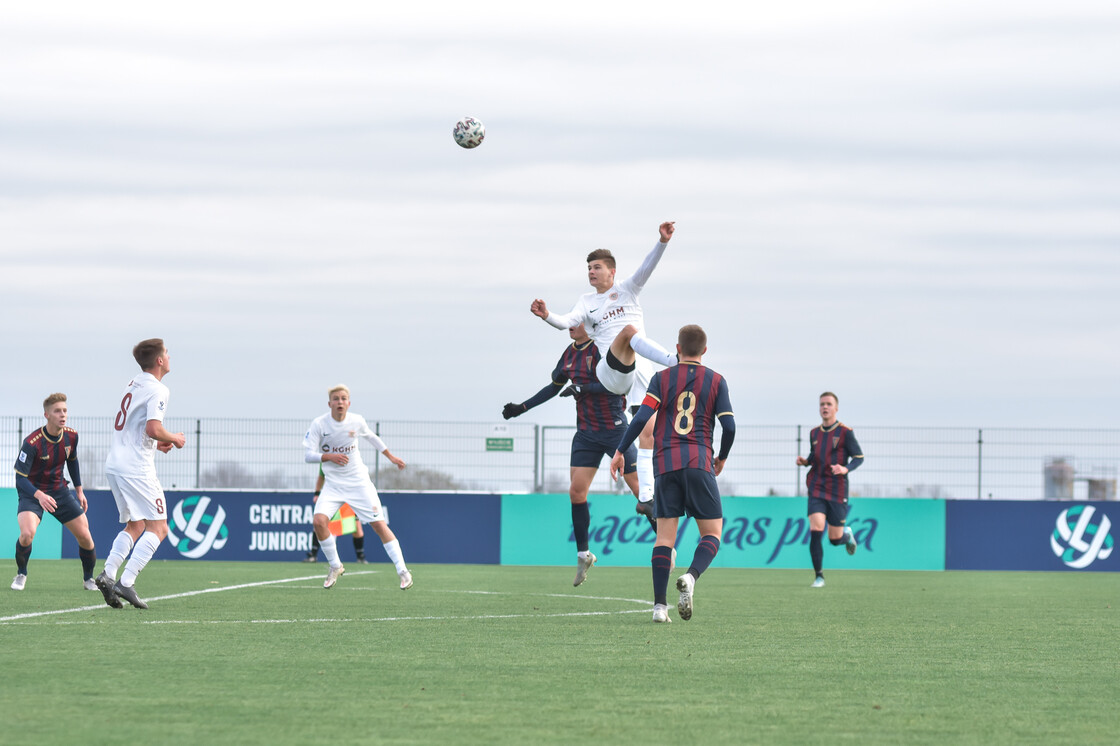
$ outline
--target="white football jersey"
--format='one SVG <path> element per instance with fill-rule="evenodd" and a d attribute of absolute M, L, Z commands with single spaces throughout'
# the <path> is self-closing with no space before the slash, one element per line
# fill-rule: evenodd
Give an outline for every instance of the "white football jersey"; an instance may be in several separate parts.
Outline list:
<path fill-rule="evenodd" d="M 303 441 L 306 462 L 321 463 L 326 485 L 340 488 L 372 485 L 368 470 L 362 459 L 357 438 L 363 438 L 373 445 L 379 453 L 386 450 L 386 445 L 369 427 L 363 416 L 348 412 L 341 422 L 335 420 L 329 411 L 313 421 Z M 330 461 L 322 461 L 321 456 L 326 453 L 340 453 L 348 456 L 348 464 L 340 465 Z"/>
<path fill-rule="evenodd" d="M 666 244 L 658 242 L 632 276 L 615 284 L 604 293 L 592 292 L 582 295 L 569 313 L 565 315 L 549 314 L 546 320 L 550 325 L 560 329 L 568 329 L 584 323 L 587 332 L 604 358 L 614 339 L 622 329 L 631 324 L 644 334 L 644 317 L 638 296 L 665 251 Z"/>
<path fill-rule="evenodd" d="M 123 476 L 155 476 L 154 454 L 158 442 L 146 435 L 147 422 L 153 420 L 164 421 L 170 390 L 150 373 L 142 372 L 130 381 L 125 390 L 115 417 L 109 452 L 105 467 L 105 472 Z"/>

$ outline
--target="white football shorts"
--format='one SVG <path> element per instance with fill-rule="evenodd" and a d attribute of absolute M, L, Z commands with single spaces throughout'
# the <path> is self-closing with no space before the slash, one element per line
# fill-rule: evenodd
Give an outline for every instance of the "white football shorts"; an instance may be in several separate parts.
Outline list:
<path fill-rule="evenodd" d="M 143 476 L 125 476 L 106 472 L 106 477 L 118 508 L 121 523 L 144 520 L 167 520 L 168 514 L 167 504 L 163 489 L 155 475 Z"/>
<path fill-rule="evenodd" d="M 596 376 L 606 389 L 615 394 L 627 396 L 627 406 L 640 405 L 645 395 L 651 376 L 651 367 L 649 362 L 643 358 L 637 357 L 634 370 L 626 374 L 609 367 L 606 357 L 601 357 L 596 367 Z"/>
<path fill-rule="evenodd" d="M 364 524 L 385 520 L 383 507 L 376 489 L 374 485 L 339 488 L 333 487 L 328 483 L 321 492 L 319 497 L 315 504 L 314 513 L 326 515 L 329 520 L 340 508 L 343 503 L 348 503 L 353 510 L 358 520 Z"/>

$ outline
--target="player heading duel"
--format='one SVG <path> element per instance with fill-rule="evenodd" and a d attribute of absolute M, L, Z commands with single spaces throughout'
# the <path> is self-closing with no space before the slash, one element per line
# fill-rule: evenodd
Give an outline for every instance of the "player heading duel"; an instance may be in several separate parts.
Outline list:
<path fill-rule="evenodd" d="M 608 249 L 597 249 L 587 256 L 589 283 L 596 291 L 582 295 L 567 315 L 550 314 L 544 301 L 536 298 L 531 304 L 530 311 L 557 329 L 570 329 L 582 323 L 599 351 L 600 359 L 595 372 L 600 383 L 613 394 L 629 395 L 632 406 L 640 403 L 645 394 L 652 372 L 648 364 L 637 356 L 668 367 L 677 364 L 677 357 L 645 335 L 643 310 L 637 298 L 662 256 L 675 230 L 673 222 L 662 222 L 659 227 L 659 240 L 636 271 L 626 280 L 615 283 L 616 267 L 615 259 Z M 637 468 L 641 500 L 647 501 L 653 498 L 652 435 L 653 420 L 650 420 L 639 441 Z"/>

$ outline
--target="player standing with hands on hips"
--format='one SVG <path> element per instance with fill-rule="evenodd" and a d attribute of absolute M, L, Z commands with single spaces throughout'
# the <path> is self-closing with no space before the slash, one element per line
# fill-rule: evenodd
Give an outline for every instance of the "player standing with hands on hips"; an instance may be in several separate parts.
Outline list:
<path fill-rule="evenodd" d="M 673 222 L 663 222 L 659 227 L 659 240 L 632 276 L 615 284 L 616 264 L 614 257 L 608 249 L 598 249 L 587 255 L 588 279 L 595 291 L 582 295 L 569 313 L 564 315 L 550 313 L 544 301 L 538 298 L 531 303 L 531 312 L 557 329 L 569 329 L 582 323 L 593 340 L 601 356 L 595 372 L 596 377 L 610 393 L 630 396 L 631 404 L 637 404 L 644 396 L 652 372 L 646 359 L 665 366 L 675 365 L 678 358 L 645 335 L 644 316 L 638 297 L 662 257 L 675 230 Z M 652 419 L 640 437 L 636 468 L 640 487 L 639 501 L 649 501 L 653 495 L 654 471 L 652 465 Z"/>
<path fill-rule="evenodd" d="M 330 566 L 323 588 L 331 588 L 346 570 L 339 558 L 335 538 L 329 530 L 329 521 L 344 502 L 350 505 L 359 521 L 368 523 L 381 540 L 386 553 L 394 564 L 399 577 L 401 591 L 413 586 L 412 576 L 405 563 L 399 542 L 387 524 L 380 498 L 361 457 L 357 439 L 361 438 L 370 443 L 399 469 L 405 469 L 405 462 L 391 453 L 381 438 L 372 431 L 363 416 L 350 413 L 350 390 L 342 383 L 328 390 L 330 411 L 314 420 L 304 438 L 305 462 L 321 463 L 324 479 L 324 486 L 314 507 L 313 527 L 321 548 Z"/>
<path fill-rule="evenodd" d="M 122 608 L 121 597 L 137 608 L 146 609 L 148 604 L 139 599 L 134 587 L 139 574 L 150 560 L 168 532 L 166 498 L 155 471 L 154 454 L 156 448 L 166 454 L 172 447 L 184 448 L 185 434 L 169 432 L 163 425 L 170 391 L 161 381 L 170 370 L 169 354 L 162 339 L 154 338 L 139 342 L 133 349 L 133 355 L 142 372 L 131 380 L 126 387 L 116 414 L 105 474 L 125 527 L 116 537 L 96 583 L 107 604 L 115 608 Z M 118 582 L 115 575 L 127 557 L 128 561 Z"/>
<path fill-rule="evenodd" d="M 651 560 L 654 595 L 653 622 L 670 623 L 666 595 L 679 518 L 687 513 L 695 518 L 701 538 L 687 572 L 676 580 L 679 593 L 678 614 L 683 621 L 692 617 L 695 583 L 715 558 L 720 546 L 723 522 L 721 501 L 715 478 L 723 469 L 735 436 L 735 423 L 726 382 L 720 374 L 702 365 L 702 356 L 707 350 L 707 334 L 698 325 L 688 325 L 680 329 L 677 347 L 680 363 L 654 375 L 640 409 L 627 430 L 611 462 L 612 477 L 624 463 L 623 453 L 651 417 L 658 412 L 653 435 L 655 449 L 653 466 L 656 476 L 655 504 L 657 521 L 657 534 Z M 713 459 L 714 424 L 717 418 L 720 422 L 722 433 L 719 454 Z"/>
<path fill-rule="evenodd" d="M 848 495 L 848 473 L 862 464 L 864 456 L 851 428 L 837 421 L 838 399 L 833 392 L 823 392 L 819 398 L 819 408 L 822 424 L 810 431 L 811 450 L 808 457 L 797 457 L 797 465 L 810 467 L 806 481 L 808 492 L 808 516 L 810 527 L 810 554 L 815 574 L 813 588 L 823 587 L 825 583 L 823 572 L 823 536 L 827 522 L 830 543 L 834 546 L 845 545 L 848 554 L 853 556 L 858 546 L 851 528 L 845 526 L 849 510 Z"/>

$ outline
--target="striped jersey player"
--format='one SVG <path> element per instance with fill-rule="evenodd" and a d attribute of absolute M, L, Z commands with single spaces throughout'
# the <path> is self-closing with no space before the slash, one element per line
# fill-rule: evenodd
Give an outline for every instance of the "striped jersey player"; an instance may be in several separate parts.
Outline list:
<path fill-rule="evenodd" d="M 833 392 L 823 392 L 819 398 L 819 412 L 823 423 L 810 431 L 810 452 L 808 457 L 798 457 L 797 464 L 810 467 L 806 482 L 808 489 L 808 515 L 810 526 L 810 554 L 815 574 L 812 588 L 824 587 L 823 564 L 823 539 L 826 523 L 830 542 L 833 546 L 844 545 L 849 556 L 857 550 L 857 541 L 851 528 L 845 525 L 849 511 L 848 494 L 848 473 L 862 464 L 864 456 L 852 429 L 837 420 L 838 398 Z"/>
<path fill-rule="evenodd" d="M 25 589 L 33 542 L 45 510 L 69 530 L 77 539 L 83 572 L 83 587 L 88 590 L 98 590 L 92 577 L 97 555 L 85 514 L 87 503 L 82 485 L 78 457 L 78 433 L 66 425 L 68 415 L 67 396 L 56 392 L 44 400 L 44 413 L 47 423 L 24 438 L 15 466 L 15 480 L 17 492 L 17 519 L 19 534 L 15 548 L 17 572 L 11 586 L 14 591 Z M 75 488 L 72 492 L 63 471 L 68 472 Z"/>
<path fill-rule="evenodd" d="M 723 525 L 722 506 L 715 478 L 722 470 L 734 439 L 735 423 L 726 381 L 720 374 L 702 364 L 702 356 L 707 350 L 707 334 L 696 324 L 680 328 L 677 346 L 680 363 L 654 375 L 642 405 L 623 438 L 612 462 L 612 473 L 621 461 L 621 450 L 629 445 L 647 420 L 657 413 L 653 436 L 656 491 L 657 536 L 651 560 L 654 590 L 654 622 L 670 622 L 665 599 L 679 517 L 687 514 L 695 517 L 701 538 L 688 571 L 678 578 L 676 585 L 680 593 L 677 606 L 680 619 L 687 620 L 692 617 L 694 584 L 711 563 L 719 549 Z M 722 433 L 718 455 L 713 455 L 714 423 L 718 418 Z"/>

